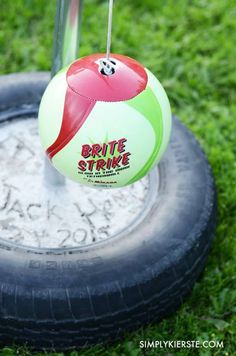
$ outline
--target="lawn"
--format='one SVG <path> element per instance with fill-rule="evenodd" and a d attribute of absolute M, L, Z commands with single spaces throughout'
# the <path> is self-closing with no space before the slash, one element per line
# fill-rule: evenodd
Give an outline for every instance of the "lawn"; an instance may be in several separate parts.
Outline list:
<path fill-rule="evenodd" d="M 158 77 L 167 91 L 173 111 L 195 134 L 205 151 L 211 164 L 216 181 L 219 207 L 217 232 L 205 271 L 182 307 L 172 316 L 158 324 L 149 326 L 128 335 L 120 342 L 108 347 L 99 347 L 85 351 L 68 353 L 72 356 L 83 355 L 140 355 L 139 343 L 140 339 L 173 340 L 223 340 L 225 349 L 178 350 L 167 350 L 149 351 L 143 354 L 173 355 L 236 355 L 236 245 L 235 241 L 236 229 L 236 109 L 236 2 L 232 0 L 221 1 L 217 0 L 158 0 L 134 1 L 124 0 L 115 2 L 114 16 L 113 51 L 134 57 L 151 69 Z M 22 71 L 50 70 L 52 53 L 51 53 L 56 0 L 21 0 L 7 1 L 1 0 L 0 5 L 0 74 Z M 84 55 L 105 50 L 106 40 L 107 1 L 85 0 L 80 54 Z M 29 350 L 6 345 L 0 354 L 7 355 L 31 355 Z"/>

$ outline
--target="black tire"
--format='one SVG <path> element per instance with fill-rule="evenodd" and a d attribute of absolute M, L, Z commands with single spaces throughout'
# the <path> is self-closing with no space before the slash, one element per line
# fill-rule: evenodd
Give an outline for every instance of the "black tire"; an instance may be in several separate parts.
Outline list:
<path fill-rule="evenodd" d="M 192 287 L 203 269 L 210 247 L 215 226 L 216 206 L 216 198 L 213 180 L 209 165 L 199 145 L 193 135 L 174 117 L 173 132 L 168 151 L 159 166 L 160 184 L 158 198 L 148 215 L 144 220 L 132 229 L 123 233 L 121 237 L 111 239 L 89 247 L 70 250 L 50 250 L 46 251 L 29 248 L 18 247 L 0 239 L 0 341 L 7 345 L 14 341 L 18 344 L 26 343 L 38 349 L 42 348 L 64 350 L 74 347 L 87 347 L 101 342 L 115 340 L 123 335 L 125 331 L 132 330 L 148 322 L 160 319 L 176 310 Z M 0 119 L 3 123 L 6 119 L 36 113 L 41 95 L 49 78 L 48 74 L 30 73 L 5 76 L 0 77 Z"/>

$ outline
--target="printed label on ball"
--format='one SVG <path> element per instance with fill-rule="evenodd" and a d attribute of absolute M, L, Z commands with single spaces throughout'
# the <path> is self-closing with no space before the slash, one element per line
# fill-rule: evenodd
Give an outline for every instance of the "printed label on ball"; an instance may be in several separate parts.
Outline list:
<path fill-rule="evenodd" d="M 83 158 L 78 161 L 78 174 L 83 176 L 83 180 L 91 185 L 94 185 L 102 187 L 111 187 L 117 184 L 116 177 L 124 170 L 130 168 L 130 159 L 131 153 L 128 151 L 126 151 L 126 147 L 127 139 L 124 137 L 117 140 L 102 143 L 88 144 L 83 144 L 81 148 L 81 153 L 80 153 Z M 114 177 L 114 179 L 108 181 L 106 177 Z"/>

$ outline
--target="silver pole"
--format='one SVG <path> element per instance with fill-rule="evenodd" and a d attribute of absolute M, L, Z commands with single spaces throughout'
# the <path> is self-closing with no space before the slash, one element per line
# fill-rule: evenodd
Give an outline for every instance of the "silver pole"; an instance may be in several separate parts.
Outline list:
<path fill-rule="evenodd" d="M 78 55 L 79 43 L 79 33 L 81 20 L 82 0 L 57 0 L 57 6 L 55 26 L 54 43 L 54 48 L 53 61 L 51 75 L 52 77 L 63 67 L 67 65 L 76 59 Z M 44 170 L 45 180 L 49 183 L 53 185 L 65 185 L 65 179 L 51 164 L 48 158 L 46 156 Z"/>

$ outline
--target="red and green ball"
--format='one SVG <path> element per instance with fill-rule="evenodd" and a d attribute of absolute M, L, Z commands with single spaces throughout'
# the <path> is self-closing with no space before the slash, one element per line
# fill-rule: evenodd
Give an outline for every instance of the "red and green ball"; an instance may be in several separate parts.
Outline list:
<path fill-rule="evenodd" d="M 146 175 L 162 157 L 167 147 L 171 130 L 171 112 L 169 103 L 166 93 L 158 80 L 149 70 L 133 59 L 122 55 L 112 54 L 111 59 L 114 63 L 114 73 L 110 75 L 101 74 L 100 62 L 105 55 L 99 54 L 94 54 L 75 61 L 68 67 L 61 70 L 50 82 L 44 94 L 40 105 L 39 116 L 39 130 L 42 144 L 53 166 L 61 173 L 67 177 L 79 183 L 96 187 L 121 187 L 133 183 Z"/>

